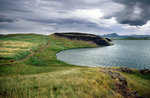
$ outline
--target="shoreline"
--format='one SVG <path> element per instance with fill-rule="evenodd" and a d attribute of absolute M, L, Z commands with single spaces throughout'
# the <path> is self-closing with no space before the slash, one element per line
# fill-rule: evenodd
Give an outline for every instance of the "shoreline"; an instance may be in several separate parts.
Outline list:
<path fill-rule="evenodd" d="M 117 68 L 115 67 L 120 68 L 127 68 L 139 70 L 148 69 L 150 69 L 150 68 L 136 68 L 130 67 L 116 66 L 107 66 L 103 65 L 97 66 L 99 65 L 95 66 L 84 65 L 80 65 L 68 63 L 68 64 L 78 66 L 83 67 L 87 66 L 85 67 L 95 67 L 93 68 L 98 67 L 102 68 L 104 67 L 108 68 L 106 67 L 111 68 Z M 62 50 L 56 53 L 56 58 L 57 56 L 57 54 L 61 52 L 71 50 L 80 49 L 84 49 L 97 48 L 106 47 L 110 47 L 108 46 L 100 46 L 98 47 L 87 47 L 83 48 L 85 47 L 81 48 L 75 48 Z M 64 60 L 56 59 L 64 62 L 66 63 L 68 62 L 63 61 Z"/>

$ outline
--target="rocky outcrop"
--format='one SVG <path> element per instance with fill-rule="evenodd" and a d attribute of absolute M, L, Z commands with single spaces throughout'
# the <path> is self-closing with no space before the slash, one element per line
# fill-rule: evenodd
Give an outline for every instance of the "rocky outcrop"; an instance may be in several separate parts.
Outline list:
<path fill-rule="evenodd" d="M 91 41 L 97 44 L 97 45 L 104 46 L 108 46 L 112 44 L 106 39 L 93 34 L 79 33 L 54 33 L 54 35 L 65 38 L 73 40 L 80 40 L 87 41 Z"/>
<path fill-rule="evenodd" d="M 118 69 L 123 72 L 125 72 L 131 74 L 133 73 L 133 70 L 129 68 L 126 68 L 122 67 Z"/>
<path fill-rule="evenodd" d="M 143 69 L 141 70 L 138 71 L 143 74 L 150 73 L 150 69 Z"/>
<path fill-rule="evenodd" d="M 102 72 L 108 74 L 109 74 L 112 79 L 118 80 L 120 81 L 115 81 L 114 84 L 115 82 L 115 87 L 114 91 L 118 93 L 124 97 L 125 98 L 144 98 L 146 97 L 139 96 L 137 92 L 132 90 L 128 87 L 128 83 L 125 77 L 124 77 L 119 73 L 113 69 L 109 68 L 100 68 L 100 72 Z M 129 72 L 130 69 L 122 68 L 121 70 L 125 72 Z"/>

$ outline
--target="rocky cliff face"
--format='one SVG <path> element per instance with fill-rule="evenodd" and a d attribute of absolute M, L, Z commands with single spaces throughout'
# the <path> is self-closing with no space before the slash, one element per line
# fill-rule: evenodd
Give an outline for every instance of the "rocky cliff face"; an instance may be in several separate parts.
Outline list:
<path fill-rule="evenodd" d="M 108 39 L 103 38 L 93 34 L 79 33 L 54 33 L 54 35 L 65 38 L 73 40 L 80 40 L 87 41 L 91 41 L 97 44 L 97 45 L 106 46 L 111 45 Z"/>

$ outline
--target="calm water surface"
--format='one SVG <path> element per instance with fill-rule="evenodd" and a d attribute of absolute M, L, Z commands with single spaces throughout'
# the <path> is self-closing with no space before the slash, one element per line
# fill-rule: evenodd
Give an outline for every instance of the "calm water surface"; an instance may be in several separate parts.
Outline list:
<path fill-rule="evenodd" d="M 67 50 L 57 53 L 57 59 L 60 60 L 64 61 L 70 64 L 80 65 L 85 66 L 98 66 L 115 67 L 127 67 L 141 69 L 146 68 L 150 68 L 150 40 L 115 40 L 114 43 L 116 45 L 111 46 L 95 48 L 87 48 L 77 49 Z"/>

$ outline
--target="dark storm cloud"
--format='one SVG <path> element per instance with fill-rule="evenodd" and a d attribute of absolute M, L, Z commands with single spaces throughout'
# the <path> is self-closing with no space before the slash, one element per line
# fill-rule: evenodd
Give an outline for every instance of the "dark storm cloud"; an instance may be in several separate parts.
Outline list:
<path fill-rule="evenodd" d="M 53 20 L 49 19 L 40 19 L 42 20 L 38 19 L 27 19 L 28 21 L 32 21 L 41 23 L 46 24 L 44 23 L 49 24 L 53 24 L 51 25 L 55 24 L 53 25 L 57 26 L 57 30 L 59 27 L 63 27 L 68 28 L 66 27 L 76 28 L 76 27 L 81 29 L 83 26 L 89 28 L 87 29 L 91 28 L 89 29 L 93 28 L 98 30 L 102 30 L 111 31 L 111 29 L 107 28 L 101 27 L 95 23 L 86 21 L 85 20 L 75 19 L 56 19 L 58 20 L 52 19 Z"/>
<path fill-rule="evenodd" d="M 74 19 L 69 18 L 65 19 L 40 19 L 42 20 L 38 19 L 27 19 L 28 21 L 32 21 L 42 23 L 55 24 L 53 23 L 58 24 L 62 24 L 60 25 L 65 24 L 71 24 L 69 25 L 74 24 L 88 24 L 86 25 L 90 27 L 94 27 L 99 26 L 97 24 L 83 20 L 79 19 Z"/>
<path fill-rule="evenodd" d="M 16 9 L 12 9 L 12 11 L 14 11 L 24 13 L 31 13 L 33 11 L 26 10 Z"/>
<path fill-rule="evenodd" d="M 0 18 L 0 22 L 8 22 L 12 23 L 12 22 L 16 21 L 16 20 L 4 18 Z"/>
<path fill-rule="evenodd" d="M 0 16 L 0 22 L 7 22 L 12 23 L 16 21 L 17 21 L 19 20 L 13 19 L 11 19 L 4 16 Z"/>
<path fill-rule="evenodd" d="M 124 10 L 123 10 L 115 15 L 114 17 L 116 17 L 117 21 L 122 24 L 127 24 L 135 26 L 139 25 L 140 26 L 146 24 L 149 19 L 150 21 L 150 0 L 113 0 L 113 1 L 124 5 L 125 6 Z"/>
<path fill-rule="evenodd" d="M 75 24 L 87 23 L 87 22 L 82 20 L 76 19 L 26 19 L 29 21 L 33 21 L 43 23 L 50 23 L 63 24 L 70 24 L 77 23 Z"/>

